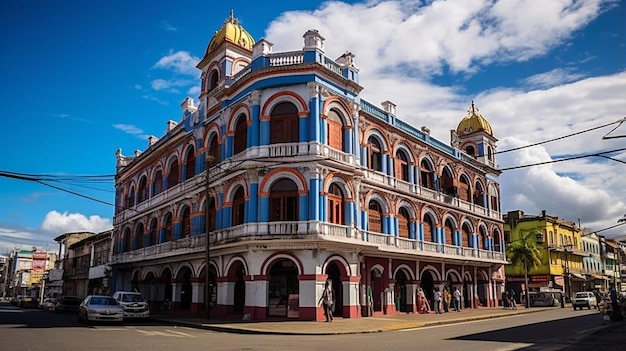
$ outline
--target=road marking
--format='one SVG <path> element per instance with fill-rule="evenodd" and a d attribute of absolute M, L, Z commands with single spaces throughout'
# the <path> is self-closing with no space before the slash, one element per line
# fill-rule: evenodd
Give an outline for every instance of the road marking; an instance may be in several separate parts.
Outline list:
<path fill-rule="evenodd" d="M 190 337 L 196 337 L 190 334 L 178 331 L 170 330 L 165 330 L 171 333 L 177 334 L 181 336 Z"/>

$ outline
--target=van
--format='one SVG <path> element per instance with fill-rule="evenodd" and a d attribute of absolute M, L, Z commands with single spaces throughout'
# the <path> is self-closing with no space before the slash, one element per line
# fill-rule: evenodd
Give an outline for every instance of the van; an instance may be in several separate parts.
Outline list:
<path fill-rule="evenodd" d="M 150 310 L 148 302 L 145 300 L 140 292 L 116 291 L 112 296 L 119 304 L 124 310 L 124 319 L 145 319 L 149 318 L 150 314 Z"/>

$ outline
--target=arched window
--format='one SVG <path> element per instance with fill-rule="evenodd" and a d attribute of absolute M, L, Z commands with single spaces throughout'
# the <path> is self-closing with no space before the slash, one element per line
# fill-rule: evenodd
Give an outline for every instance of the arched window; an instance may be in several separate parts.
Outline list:
<path fill-rule="evenodd" d="M 148 199 L 147 186 L 147 181 L 146 177 L 142 177 L 139 184 L 138 193 L 138 198 L 137 202 L 140 203 Z"/>
<path fill-rule="evenodd" d="M 219 162 L 220 160 L 220 151 L 219 146 L 218 137 L 216 133 L 213 133 L 209 139 L 208 148 L 208 154 L 214 158 L 214 162 Z"/>
<path fill-rule="evenodd" d="M 432 219 L 430 215 L 426 214 L 423 218 L 423 225 L 424 241 L 427 242 L 435 242 L 435 237 L 434 233 L 435 227 L 435 223 L 433 219 Z"/>
<path fill-rule="evenodd" d="M 440 182 L 440 191 L 441 191 L 445 194 L 451 196 L 456 196 L 456 191 L 452 174 L 449 168 L 448 167 L 444 167 L 441 177 Z"/>
<path fill-rule="evenodd" d="M 247 123 L 245 114 L 240 114 L 237 120 L 235 128 L 234 143 L 234 147 L 233 156 L 245 150 L 247 146 Z"/>
<path fill-rule="evenodd" d="M 209 92 L 215 89 L 217 86 L 219 78 L 219 74 L 217 70 L 213 69 L 215 70 L 212 70 L 209 76 L 208 83 L 208 90 Z"/>
<path fill-rule="evenodd" d="M 379 203 L 374 200 L 370 200 L 368 207 L 368 230 L 371 232 L 375 232 L 382 233 L 382 209 Z"/>
<path fill-rule="evenodd" d="M 475 153 L 475 149 L 473 145 L 469 145 L 465 147 L 465 151 L 469 156 L 476 157 Z"/>
<path fill-rule="evenodd" d="M 334 183 L 329 186 L 328 201 L 328 217 L 330 223 L 344 225 L 344 195 L 342 189 L 336 184 Z"/>
<path fill-rule="evenodd" d="M 444 238 L 445 242 L 443 242 L 447 245 L 453 245 L 455 244 L 454 239 L 454 224 L 450 218 L 448 218 L 445 223 L 444 230 Z"/>
<path fill-rule="evenodd" d="M 472 235 L 471 230 L 468 224 L 466 223 L 465 222 L 462 226 L 462 246 L 465 247 L 472 247 L 472 239 L 471 241 Z"/>
<path fill-rule="evenodd" d="M 410 216 L 408 210 L 404 207 L 400 207 L 398 215 L 398 231 L 399 237 L 405 238 L 409 238 L 410 236 Z"/>
<path fill-rule="evenodd" d="M 185 180 L 192 179 L 195 175 L 195 152 L 193 147 L 190 147 L 187 152 L 186 159 L 185 168 Z"/>
<path fill-rule="evenodd" d="M 484 207 L 484 199 L 483 197 L 484 193 L 484 189 L 481 183 L 480 182 L 476 182 L 473 197 L 473 203 L 480 206 Z"/>
<path fill-rule="evenodd" d="M 494 244 L 494 250 L 497 251 L 502 251 L 501 242 L 501 237 L 499 232 L 495 231 L 493 232 Z"/>
<path fill-rule="evenodd" d="M 239 225 L 244 223 L 245 206 L 244 189 L 240 185 L 234 193 L 232 203 L 232 226 Z"/>
<path fill-rule="evenodd" d="M 213 232 L 216 228 L 216 205 L 215 200 L 211 195 L 208 199 L 209 212 L 208 213 L 208 230 Z"/>
<path fill-rule="evenodd" d="M 480 227 L 478 233 L 478 249 L 488 249 L 485 245 L 486 234 L 483 227 Z"/>
<path fill-rule="evenodd" d="M 126 228 L 123 235 L 124 245 L 123 251 L 126 252 L 128 252 L 132 250 L 132 237 L 131 232 L 129 228 Z"/>
<path fill-rule="evenodd" d="M 129 208 L 135 205 L 135 188 L 133 187 L 131 187 L 128 196 L 127 203 L 127 207 Z"/>
<path fill-rule="evenodd" d="M 144 247 L 145 242 L 143 241 L 145 240 L 144 235 L 144 227 L 142 223 L 140 223 L 137 227 L 135 233 L 136 240 L 135 249 L 139 249 Z"/>
<path fill-rule="evenodd" d="M 174 159 L 170 166 L 168 174 L 168 189 L 170 189 L 180 183 L 179 171 L 178 160 Z"/>
<path fill-rule="evenodd" d="M 298 111 L 295 105 L 289 102 L 281 102 L 272 109 L 270 121 L 270 144 L 299 142 L 299 122 Z"/>
<path fill-rule="evenodd" d="M 155 219 L 154 217 L 150 222 L 150 227 L 149 225 L 150 231 L 149 229 L 150 241 L 150 245 L 156 245 L 158 242 L 157 222 L 157 221 L 156 217 Z"/>
<path fill-rule="evenodd" d="M 420 164 L 420 178 L 421 186 L 430 189 L 435 190 L 434 179 L 434 170 L 431 164 L 427 160 L 423 159 Z"/>
<path fill-rule="evenodd" d="M 163 190 L 163 178 L 162 171 L 158 170 L 155 175 L 153 183 L 153 196 L 158 194 L 162 192 Z"/>
<path fill-rule="evenodd" d="M 369 168 L 376 171 L 382 171 L 382 149 L 381 145 L 379 141 L 376 137 L 370 136 L 368 140 L 368 144 L 369 164 Z"/>
<path fill-rule="evenodd" d="M 460 178 L 458 194 L 460 199 L 469 202 L 471 201 L 470 184 L 470 183 L 466 175 L 461 175 Z"/>
<path fill-rule="evenodd" d="M 280 179 L 271 186 L 270 193 L 270 221 L 298 221 L 298 189 L 296 184 L 290 179 Z"/>
<path fill-rule="evenodd" d="M 409 158 L 404 150 L 398 150 L 396 154 L 395 172 L 396 178 L 403 180 L 409 182 L 409 164 L 408 166 Z"/>
<path fill-rule="evenodd" d="M 174 238 L 173 228 L 172 217 L 170 213 L 166 214 L 164 229 L 165 238 L 165 242 L 172 241 Z"/>
<path fill-rule="evenodd" d="M 189 207 L 185 207 L 182 214 L 182 238 L 186 238 L 191 236 L 191 220 L 190 211 Z"/>
<path fill-rule="evenodd" d="M 327 134 L 328 145 L 332 148 L 337 150 L 344 151 L 344 145 L 343 126 L 344 128 L 343 120 L 339 114 L 334 110 L 329 110 L 327 116 L 328 130 Z"/>

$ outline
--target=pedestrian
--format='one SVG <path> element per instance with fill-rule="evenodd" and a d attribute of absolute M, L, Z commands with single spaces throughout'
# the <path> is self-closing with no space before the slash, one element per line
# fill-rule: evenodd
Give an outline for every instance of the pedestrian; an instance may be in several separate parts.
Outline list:
<path fill-rule="evenodd" d="M 527 306 L 526 301 L 526 297 L 525 290 L 522 290 L 520 293 L 520 303 L 525 307 Z"/>
<path fill-rule="evenodd" d="M 428 301 L 422 288 L 418 288 L 418 313 L 423 313 L 421 314 L 429 313 L 430 309 L 430 307 Z"/>
<path fill-rule="evenodd" d="M 447 287 L 444 287 L 443 300 L 444 313 L 445 312 L 449 312 L 451 299 L 451 295 Z"/>
<path fill-rule="evenodd" d="M 441 304 L 442 296 L 440 291 L 439 288 L 435 288 L 434 291 L 434 305 L 435 313 L 437 314 L 441 314 Z"/>
<path fill-rule="evenodd" d="M 332 322 L 333 320 L 334 293 L 332 287 L 331 281 L 329 278 L 325 283 L 325 287 L 323 291 L 322 295 L 318 303 L 323 305 L 324 313 L 326 318 L 326 322 Z"/>
<path fill-rule="evenodd" d="M 460 312 L 461 310 L 461 293 L 460 291 L 456 286 L 455 289 L 453 296 L 454 297 L 455 311 Z"/>
<path fill-rule="evenodd" d="M 509 293 L 509 301 L 511 309 L 516 309 L 516 304 L 515 297 L 516 295 L 514 290 L 512 288 Z"/>

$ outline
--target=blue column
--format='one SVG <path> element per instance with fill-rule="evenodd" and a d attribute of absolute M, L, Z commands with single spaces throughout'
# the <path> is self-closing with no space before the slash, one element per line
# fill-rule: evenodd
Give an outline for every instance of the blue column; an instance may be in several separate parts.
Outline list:
<path fill-rule="evenodd" d="M 325 222 L 329 222 L 328 198 L 327 196 L 320 196 L 320 209 L 319 211 L 320 221 Z"/>
<path fill-rule="evenodd" d="M 381 160 L 382 166 L 381 164 L 382 172 L 385 174 L 389 174 L 388 167 L 388 161 L 389 163 L 388 155 L 384 154 L 382 154 Z"/>
<path fill-rule="evenodd" d="M 391 229 L 390 217 L 388 216 L 383 216 L 382 221 L 382 232 L 386 234 L 392 234 L 390 227 Z"/>
<path fill-rule="evenodd" d="M 409 222 L 409 238 L 412 239 L 416 239 L 417 235 L 417 229 L 416 222 Z"/>
<path fill-rule="evenodd" d="M 216 229 L 222 229 L 226 227 L 224 221 L 225 212 L 223 206 L 219 206 L 217 209 L 216 214 Z M 224 197 L 223 193 L 218 193 L 217 195 L 219 203 L 219 204 L 223 204 L 224 198 Z"/>
<path fill-rule="evenodd" d="M 181 238 L 182 230 L 182 223 L 173 223 L 174 239 L 175 240 L 179 239 Z"/>
<path fill-rule="evenodd" d="M 393 177 L 399 177 L 395 173 L 394 161 L 392 157 L 387 155 L 385 155 L 388 161 L 387 171 L 386 174 Z"/>
<path fill-rule="evenodd" d="M 345 225 L 349 226 L 351 227 L 355 225 L 354 207 L 355 207 L 353 202 L 348 202 L 344 203 L 344 219 Z"/>
<path fill-rule="evenodd" d="M 472 248 L 478 248 L 478 239 L 476 234 L 472 234 Z"/>
<path fill-rule="evenodd" d="M 260 141 L 259 145 L 269 145 L 270 141 L 270 122 L 268 121 L 260 121 Z"/>
<path fill-rule="evenodd" d="M 457 230 L 455 231 L 454 232 L 454 238 L 455 240 L 454 245 L 458 246 L 462 246 L 462 241 L 461 232 Z"/>
<path fill-rule="evenodd" d="M 269 220 L 269 197 L 267 196 L 263 196 L 258 198 L 259 207 L 258 210 L 258 222 L 268 222 Z"/>
<path fill-rule="evenodd" d="M 317 141 L 323 144 L 320 134 L 320 130 L 317 122 L 321 120 L 320 115 L 320 106 L 321 102 L 317 96 L 310 98 L 309 103 L 309 108 L 308 125 L 309 141 Z M 300 123 L 301 135 L 303 130 L 303 123 Z M 304 139 L 300 137 L 300 141 L 306 141 L 306 136 Z M 308 121 L 305 119 L 301 119 L 305 123 Z"/>
<path fill-rule="evenodd" d="M 161 243 L 165 242 L 165 229 L 163 228 L 159 230 L 159 239 L 157 243 Z"/>
<path fill-rule="evenodd" d="M 234 152 L 234 136 L 227 136 L 226 141 L 226 147 L 225 154 L 223 159 L 233 156 Z"/>
<path fill-rule="evenodd" d="M 415 166 L 408 165 L 408 178 L 410 183 L 415 184 L 416 184 L 415 179 Z"/>
<path fill-rule="evenodd" d="M 359 154 L 360 162 L 361 166 L 366 167 L 366 168 L 369 167 L 368 162 L 367 152 L 367 148 L 365 146 L 361 146 L 360 149 L 360 156 Z"/>
<path fill-rule="evenodd" d="M 181 175 L 180 173 L 181 182 L 183 182 L 187 180 L 186 177 L 186 167 L 187 169 L 186 163 L 183 163 L 181 166 Z"/>
<path fill-rule="evenodd" d="M 298 138 L 299 142 L 307 142 L 308 140 L 310 126 L 309 128 L 308 122 L 311 120 L 315 120 L 314 118 L 306 117 L 299 117 L 299 136 Z M 312 121 L 311 124 L 315 124 Z"/>
<path fill-rule="evenodd" d="M 223 210 L 223 219 L 222 221 L 224 226 L 222 227 L 225 228 L 232 226 L 232 207 L 225 207 Z"/>
<path fill-rule="evenodd" d="M 423 223 L 418 223 L 418 240 L 423 241 L 424 239 L 424 232 Z"/>
<path fill-rule="evenodd" d="M 390 217 L 391 224 L 390 227 L 390 234 L 394 236 L 398 236 L 399 234 L 398 225 L 398 221 L 397 217 Z"/>
<path fill-rule="evenodd" d="M 251 108 L 251 116 L 252 124 L 250 129 L 251 131 L 252 136 L 251 141 L 251 146 L 259 146 L 260 134 L 261 130 L 260 129 L 260 105 L 252 105 Z"/>
<path fill-rule="evenodd" d="M 353 141 L 352 134 L 354 130 L 354 129 L 343 130 L 343 140 L 344 148 L 344 152 L 349 154 L 353 153 Z"/>
<path fill-rule="evenodd" d="M 301 195 L 298 197 L 299 205 L 299 213 L 298 215 L 299 221 L 304 221 L 308 220 L 308 196 L 306 195 Z"/>
<path fill-rule="evenodd" d="M 320 201 L 321 199 L 319 195 L 321 190 L 322 180 L 314 178 L 309 180 L 309 185 L 310 189 L 308 193 L 312 195 L 309 198 L 309 220 L 321 220 L 320 210 Z"/>
<path fill-rule="evenodd" d="M 248 218 L 250 223 L 258 222 L 258 183 L 250 183 L 249 188 L 249 198 L 247 210 L 248 214 Z"/>

